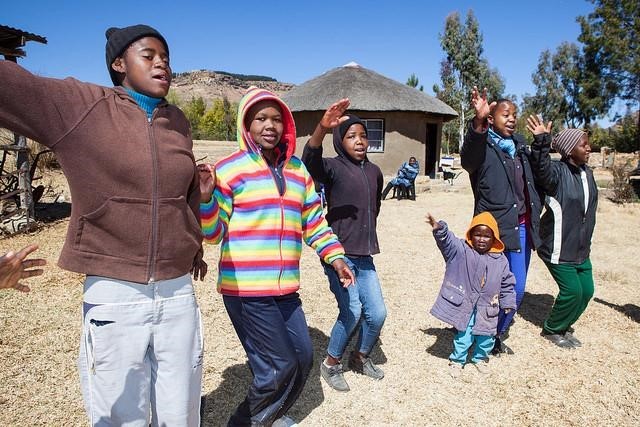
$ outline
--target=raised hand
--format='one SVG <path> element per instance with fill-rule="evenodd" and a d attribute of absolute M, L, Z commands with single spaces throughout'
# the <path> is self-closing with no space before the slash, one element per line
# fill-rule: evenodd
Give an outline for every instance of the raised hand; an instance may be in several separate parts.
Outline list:
<path fill-rule="evenodd" d="M 439 223 L 433 215 L 429 212 L 428 211 L 425 217 L 426 221 L 426 222 L 430 224 L 432 228 L 433 231 L 437 230 L 441 227 Z"/>
<path fill-rule="evenodd" d="M 26 285 L 22 285 L 19 281 L 26 278 L 42 275 L 43 269 L 33 269 L 33 267 L 46 265 L 46 260 L 42 259 L 26 259 L 27 256 L 39 247 L 36 245 L 29 245 L 16 252 L 11 251 L 0 258 L 0 289 L 9 288 L 13 288 L 22 292 L 29 292 L 30 288 Z"/>
<path fill-rule="evenodd" d="M 541 117 L 534 115 L 530 115 L 527 119 L 527 129 L 534 135 L 538 135 L 551 132 L 552 125 L 552 121 L 548 122 L 546 126 L 545 126 L 543 121 Z"/>
<path fill-rule="evenodd" d="M 197 167 L 199 175 L 200 182 L 201 202 L 206 203 L 210 201 L 213 192 L 215 188 L 216 178 L 216 174 L 214 166 L 210 164 L 202 163 L 204 164 L 198 164 Z"/>
<path fill-rule="evenodd" d="M 471 106 L 475 111 L 475 116 L 474 123 L 476 120 L 478 124 L 484 124 L 490 114 L 491 110 L 496 104 L 496 102 L 489 103 L 487 100 L 487 91 L 486 86 L 483 90 L 481 94 L 478 89 L 475 85 L 472 90 L 471 99 Z"/>
<path fill-rule="evenodd" d="M 355 278 L 353 273 L 343 259 L 336 259 L 331 263 L 338 276 L 341 283 L 344 288 L 348 287 L 355 284 Z"/>
<path fill-rule="evenodd" d="M 332 129 L 348 119 L 344 114 L 350 104 L 349 98 L 343 98 L 336 102 L 331 105 L 325 112 L 319 123 L 322 128 L 327 129 Z"/>

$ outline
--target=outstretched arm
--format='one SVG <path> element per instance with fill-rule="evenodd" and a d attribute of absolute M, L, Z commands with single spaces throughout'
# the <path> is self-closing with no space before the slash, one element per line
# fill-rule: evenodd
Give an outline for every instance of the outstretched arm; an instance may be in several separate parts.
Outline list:
<path fill-rule="evenodd" d="M 331 130 L 348 119 L 344 114 L 350 103 L 349 99 L 344 98 L 334 103 L 326 110 L 307 144 L 312 148 L 320 148 L 325 135 Z"/>
<path fill-rule="evenodd" d="M 325 112 L 316 127 L 309 141 L 305 145 L 301 159 L 311 175 L 316 182 L 327 184 L 330 179 L 329 176 L 328 167 L 323 158 L 322 142 L 326 133 L 349 118 L 343 115 L 349 105 L 349 100 L 345 98 L 332 104 Z"/>
<path fill-rule="evenodd" d="M 556 191 L 559 179 L 558 174 L 551 161 L 550 153 L 552 121 L 545 125 L 540 117 L 532 115 L 527 118 L 527 129 L 533 134 L 534 140 L 531 146 L 531 156 L 530 160 L 536 183 L 543 188 L 546 193 L 553 195 Z"/>
<path fill-rule="evenodd" d="M 491 109 L 496 105 L 496 101 L 489 103 L 487 100 L 487 90 L 486 86 L 480 94 L 477 87 L 475 85 L 472 90 L 471 101 L 471 108 L 473 108 L 475 112 L 475 116 L 473 120 L 473 126 L 475 131 L 479 133 L 485 132 L 488 126 L 488 123 L 487 119 L 490 114 Z"/>
<path fill-rule="evenodd" d="M 470 103 L 475 112 L 475 116 L 471 122 L 465 136 L 464 143 L 460 153 L 461 157 L 461 163 L 464 169 L 471 173 L 478 169 L 484 163 L 486 152 L 485 148 L 486 140 L 486 133 L 488 129 L 488 118 L 492 109 L 495 105 L 495 102 L 489 103 L 487 99 L 487 90 L 485 87 L 481 93 L 474 85 L 472 92 Z"/>
<path fill-rule="evenodd" d="M 16 252 L 11 251 L 0 258 L 0 289 L 12 288 L 22 292 L 29 292 L 31 288 L 20 283 L 21 279 L 42 275 L 43 269 L 33 269 L 33 267 L 46 265 L 46 260 L 42 259 L 26 259 L 27 256 L 39 247 L 36 245 L 29 245 Z"/>

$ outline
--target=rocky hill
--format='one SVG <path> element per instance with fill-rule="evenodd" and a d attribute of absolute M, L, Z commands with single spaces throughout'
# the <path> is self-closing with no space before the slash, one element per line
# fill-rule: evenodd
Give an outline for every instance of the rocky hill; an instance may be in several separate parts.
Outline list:
<path fill-rule="evenodd" d="M 238 102 L 245 92 L 250 86 L 255 86 L 269 90 L 280 95 L 290 90 L 295 85 L 287 83 L 282 83 L 268 77 L 235 75 L 230 73 L 201 70 L 175 74 L 172 81 L 171 87 L 180 100 L 184 102 L 194 97 L 202 97 L 209 106 L 214 99 L 226 97 L 231 102 Z"/>

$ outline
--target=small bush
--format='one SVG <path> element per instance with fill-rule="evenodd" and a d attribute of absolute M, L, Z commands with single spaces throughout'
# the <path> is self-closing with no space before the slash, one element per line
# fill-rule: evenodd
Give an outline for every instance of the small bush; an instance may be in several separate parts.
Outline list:
<path fill-rule="evenodd" d="M 628 203 L 636 200 L 636 196 L 632 187 L 629 182 L 628 177 L 630 168 L 628 164 L 614 164 L 611 168 L 612 176 L 613 178 L 610 184 L 610 190 L 612 190 L 610 197 L 611 200 L 616 203 Z"/>

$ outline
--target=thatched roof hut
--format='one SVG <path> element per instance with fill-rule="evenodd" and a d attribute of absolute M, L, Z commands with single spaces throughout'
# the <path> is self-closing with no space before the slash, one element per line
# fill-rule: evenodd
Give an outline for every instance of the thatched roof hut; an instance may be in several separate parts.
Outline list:
<path fill-rule="evenodd" d="M 350 63 L 344 66 L 333 69 L 292 89 L 282 97 L 293 111 L 298 132 L 299 142 L 299 151 L 313 131 L 322 114 L 330 104 L 341 98 L 349 98 L 351 102 L 349 110 L 366 121 L 369 130 L 370 148 L 369 158 L 380 166 L 385 174 L 393 175 L 401 164 L 411 156 L 418 157 L 424 174 L 433 175 L 440 156 L 441 134 L 442 124 L 458 116 L 456 111 L 440 100 L 354 63 Z M 331 143 L 324 143 L 328 155 L 332 155 Z"/>

